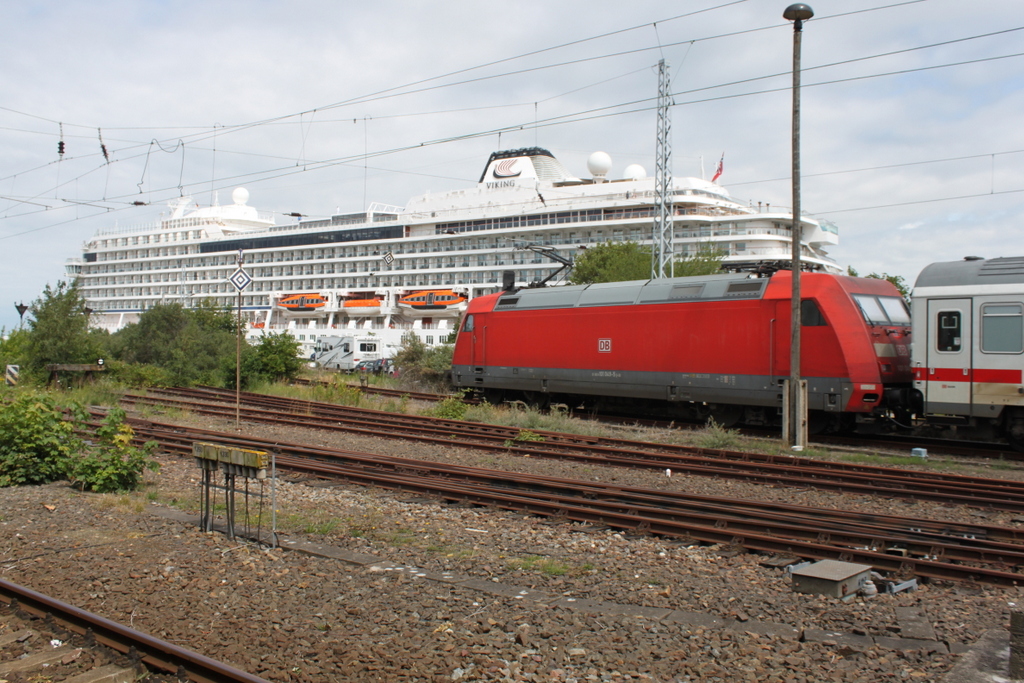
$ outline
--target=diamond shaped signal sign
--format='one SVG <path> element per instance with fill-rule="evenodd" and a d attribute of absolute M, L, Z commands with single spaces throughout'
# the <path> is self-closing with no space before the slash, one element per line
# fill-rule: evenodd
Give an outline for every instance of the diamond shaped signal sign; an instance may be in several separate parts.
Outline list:
<path fill-rule="evenodd" d="M 253 278 L 241 268 L 239 268 L 230 276 L 229 280 L 236 290 L 240 292 L 246 289 L 250 285 L 253 280 Z"/>
<path fill-rule="evenodd" d="M 382 258 L 387 265 L 391 265 L 394 260 L 393 252 L 389 251 L 384 254 Z"/>

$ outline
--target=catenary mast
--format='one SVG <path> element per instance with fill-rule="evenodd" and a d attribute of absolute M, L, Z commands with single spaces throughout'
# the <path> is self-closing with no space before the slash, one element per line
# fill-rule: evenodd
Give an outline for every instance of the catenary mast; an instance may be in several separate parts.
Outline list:
<path fill-rule="evenodd" d="M 670 89 L 669 69 L 666 62 L 663 58 L 659 63 L 659 74 L 655 184 L 655 209 L 652 244 L 652 278 L 670 277 L 674 275 L 672 200 Z"/>

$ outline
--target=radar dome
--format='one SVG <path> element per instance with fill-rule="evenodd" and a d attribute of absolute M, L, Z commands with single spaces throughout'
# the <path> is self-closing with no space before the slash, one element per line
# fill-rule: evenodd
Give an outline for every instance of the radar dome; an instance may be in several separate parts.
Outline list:
<path fill-rule="evenodd" d="M 587 164 L 588 170 L 595 179 L 605 179 L 612 166 L 612 161 L 610 156 L 606 153 L 602 151 L 598 151 L 589 156 Z"/>
<path fill-rule="evenodd" d="M 631 164 L 624 169 L 623 179 L 628 180 L 638 180 L 646 178 L 647 174 L 645 168 L 638 164 Z"/>
<path fill-rule="evenodd" d="M 232 198 L 233 202 L 237 205 L 245 205 L 249 198 L 250 194 L 246 189 L 242 187 L 237 187 L 232 193 Z"/>

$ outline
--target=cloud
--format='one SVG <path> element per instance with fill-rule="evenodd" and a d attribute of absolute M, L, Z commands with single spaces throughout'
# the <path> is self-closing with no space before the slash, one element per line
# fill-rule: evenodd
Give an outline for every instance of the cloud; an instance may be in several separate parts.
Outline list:
<path fill-rule="evenodd" d="M 205 204 L 243 184 L 259 210 L 316 215 L 363 210 L 370 201 L 402 205 L 413 195 L 472 186 L 491 150 L 536 144 L 550 149 L 574 172 L 583 176 L 591 151 L 610 152 L 617 173 L 633 162 L 654 169 L 656 61 L 669 61 L 677 105 L 672 109 L 674 173 L 698 176 L 726 152 L 725 185 L 739 200 L 789 206 L 791 30 L 776 5 L 744 3 L 672 20 L 693 10 L 654 2 L 466 3 L 384 0 L 372 3 L 229 1 L 213 3 L 109 0 L 11 4 L 0 54 L 9 66 L 1 85 L 0 243 L 5 260 L 0 280 L 0 327 L 18 324 L 13 300 L 33 301 L 45 285 L 63 277 L 63 265 L 97 229 L 153 221 L 180 192 Z M 841 241 L 834 258 L 863 272 L 890 272 L 912 279 L 928 262 L 959 259 L 967 235 L 973 250 L 991 257 L 1022 252 L 1009 230 L 1024 220 L 1024 129 L 1017 124 L 1024 100 L 1020 58 L 823 85 L 817 83 L 1019 53 L 1019 32 L 864 60 L 872 56 L 1024 25 L 1024 4 L 1016 0 L 985 0 L 983 11 L 964 12 L 961 3 L 939 0 L 859 13 L 876 5 L 865 0 L 818 0 L 803 33 L 802 206 L 839 224 Z M 56 151 L 62 123 L 68 153 L 60 160 Z M 101 132 L 112 162 L 100 155 Z M 718 99 L 773 88 L 778 92 Z"/>

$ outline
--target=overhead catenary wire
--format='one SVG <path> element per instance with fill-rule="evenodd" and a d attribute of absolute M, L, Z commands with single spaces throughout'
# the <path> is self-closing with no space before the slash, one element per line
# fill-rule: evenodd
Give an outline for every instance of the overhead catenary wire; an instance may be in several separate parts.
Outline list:
<path fill-rule="evenodd" d="M 423 142 L 416 145 L 410 145 L 403 148 L 397 148 L 390 150 L 384 150 L 378 153 L 372 155 L 368 154 L 368 150 L 364 149 L 364 154 L 351 157 L 343 157 L 315 162 L 316 165 L 309 168 L 309 170 L 313 171 L 339 164 L 350 163 L 358 159 L 363 159 L 364 161 L 372 156 L 378 156 L 397 153 L 406 149 L 411 149 L 432 144 L 440 144 L 456 140 L 468 139 L 482 135 L 494 135 L 496 131 L 499 135 L 502 131 L 521 130 L 529 128 L 531 124 L 505 126 L 497 129 L 492 129 L 485 132 L 469 134 L 464 136 L 452 136 L 434 141 Z M 549 119 L 541 120 L 538 117 L 533 124 L 534 127 L 553 125 L 559 125 L 598 118 L 593 116 L 584 116 L 587 112 L 575 112 L 577 113 L 564 115 L 562 121 L 557 117 Z M 259 170 L 253 173 L 221 179 L 224 182 L 234 179 L 241 178 L 256 178 L 263 181 L 281 177 L 289 174 L 281 173 L 281 169 L 270 168 Z M 840 79 L 817 84 L 810 84 L 804 87 L 811 87 L 814 85 L 822 85 L 830 83 L 836 83 L 864 78 L 878 77 L 880 75 L 891 75 L 897 73 L 909 73 L 917 70 L 935 68 L 940 68 L 947 65 L 937 65 L 939 66 L 923 67 L 916 69 L 906 70 L 899 72 L 890 72 L 887 74 L 875 74 L 867 76 L 852 77 L 849 79 Z M 923 49 L 937 45 L 944 45 L 959 41 L 972 39 L 980 37 L 985 37 L 1016 30 L 1021 30 L 1020 29 L 1007 29 L 1003 31 L 993 32 L 979 36 L 958 39 L 941 43 L 936 43 L 929 46 L 920 46 L 916 48 L 912 48 L 884 54 L 888 55 L 895 54 L 915 49 Z M 872 58 L 883 55 L 863 57 L 844 61 L 818 67 L 813 67 L 807 70 L 817 68 L 824 68 L 841 64 L 845 64 Z M 616 112 L 607 115 L 625 115 L 644 111 L 653 107 L 645 108 L 635 108 L 628 111 Z M 773 90 L 763 90 L 751 93 L 742 93 L 723 97 L 736 97 L 773 92 Z M 464 70 L 462 72 L 484 67 L 493 64 L 512 60 L 519 57 L 513 57 Z M 644 102 L 646 100 L 637 100 L 636 103 L 622 103 L 614 105 L 610 105 L 609 108 L 623 107 L 638 103 Z M 696 100 L 689 102 L 677 103 L 677 106 L 692 104 L 712 100 L 707 99 L 705 100 Z M 867 9 L 835 16 L 841 16 L 868 11 L 874 11 L 881 8 L 871 8 Z M 886 8 L 900 6 L 910 4 L 914 4 L 913 1 L 884 6 Z M 178 188 L 180 193 L 182 190 L 182 178 L 180 174 Z M 208 129 L 195 134 L 197 136 L 201 136 L 209 133 Z M 723 87 L 728 84 L 717 84 L 719 85 L 707 86 L 708 89 L 718 87 Z M 983 60 L 976 60 L 969 62 L 961 62 L 956 64 L 962 64 L 975 63 Z M 1018 55 L 1008 55 L 990 59 L 996 59 L 1005 58 Z M 776 75 L 772 75 L 757 77 L 760 79 L 773 77 Z M 551 47 L 541 51 L 547 51 L 555 49 L 560 46 Z M 444 84 L 437 87 L 450 87 L 452 84 Z M 814 21 L 819 21 L 834 17 L 824 17 Z M 113 199 L 121 198 L 125 195 L 119 195 Z M 719 7 L 727 6 L 734 3 L 728 3 Z M 649 26 L 652 24 L 648 23 L 640 26 Z M 105 157 L 105 161 L 109 163 L 110 159 Z M 562 46 L 572 44 L 574 43 L 567 43 Z M 750 29 L 753 30 L 764 30 L 762 29 Z M 213 133 L 216 134 L 216 127 Z M 710 39 L 714 37 L 709 37 L 705 39 Z M 574 41 L 575 43 L 584 41 Z M 166 190 L 157 190 L 157 192 L 162 191 Z M 668 20 L 660 20 L 663 22 Z M 589 110 L 592 112 L 597 110 Z"/>
<path fill-rule="evenodd" d="M 379 157 L 428 146 L 495 135 L 500 132 L 522 131 L 534 127 L 546 127 L 638 113 L 652 110 L 655 105 L 639 106 L 646 102 L 651 102 L 653 98 L 642 98 L 638 100 L 537 120 L 531 124 L 513 124 L 496 128 L 440 138 L 375 152 L 311 162 L 302 167 L 301 171 L 313 171 L 328 167 L 355 162 L 366 158 Z M 988 62 L 1002 59 L 1022 57 L 1024 52 L 993 57 L 872 74 L 803 84 L 802 88 L 807 88 L 938 69 Z M 261 182 L 294 174 L 294 167 L 286 171 L 285 166 L 222 178 L 222 182 L 258 178 Z M 730 94 L 681 102 L 674 100 L 673 107 L 786 91 L 788 86 Z M 716 86 L 673 93 L 673 97 L 709 89 Z M 172 150 L 161 149 L 166 152 L 174 152 L 183 141 L 179 140 Z M 634 107 L 624 111 L 608 111 L 626 106 Z M 110 199 L 123 199 L 128 195 L 119 195 Z M 153 139 L 150 144 L 159 144 L 159 140 Z M 13 217 L 25 215 L 17 214 Z"/>
<path fill-rule="evenodd" d="M 235 132 L 263 125 L 269 125 L 302 116 L 317 110 L 326 110 L 356 104 L 364 104 L 393 97 L 414 94 L 486 80 L 524 74 L 540 70 L 554 68 L 660 49 L 666 47 L 683 45 L 745 35 L 777 28 L 782 24 L 776 24 L 688 39 L 662 46 L 654 46 L 610 53 L 485 76 L 480 78 L 436 85 L 426 89 L 408 90 L 403 89 L 543 53 L 627 32 L 646 28 L 656 23 L 665 23 L 742 3 L 748 0 L 735 0 L 720 5 L 586 38 L 532 51 L 431 77 L 315 108 L 239 124 L 220 126 L 226 132 Z M 819 17 L 814 20 L 818 22 L 869 12 L 878 11 L 920 3 L 928 0 L 907 0 L 875 7 Z M 0 106 L 0 111 L 7 111 L 45 121 L 52 121 L 46 117 Z M 108 130 L 155 130 L 158 128 L 138 127 L 108 127 Z M 205 136 L 211 133 L 209 126 L 192 135 Z M 186 127 L 172 127 L 173 130 L 181 130 Z M 86 124 L 68 124 L 82 126 Z"/>

